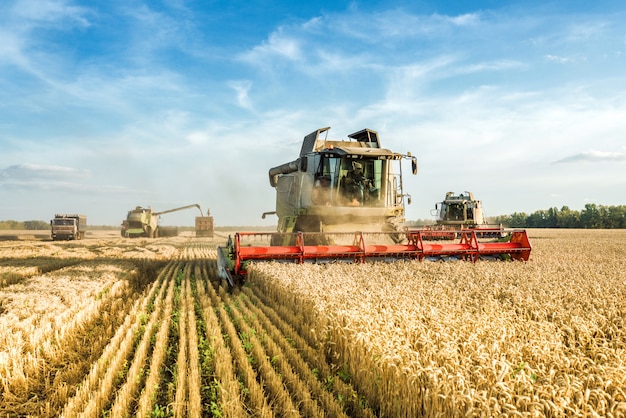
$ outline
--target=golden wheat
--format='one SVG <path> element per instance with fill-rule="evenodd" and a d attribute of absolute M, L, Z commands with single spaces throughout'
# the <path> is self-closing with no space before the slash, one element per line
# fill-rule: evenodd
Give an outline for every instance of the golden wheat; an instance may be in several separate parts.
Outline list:
<path fill-rule="evenodd" d="M 273 263 L 251 265 L 249 277 L 241 289 L 229 289 L 216 278 L 216 241 L 183 237 L 149 240 L 106 239 L 101 241 L 0 243 L 0 272 L 10 279 L 0 291 L 1 326 L 0 369 L 2 397 L 0 413 L 11 416 L 66 416 L 192 414 L 215 414 L 234 417 L 287 415 L 372 417 L 377 416 L 626 416 L 626 249 L 623 244 L 626 231 L 578 231 L 530 230 L 533 249 L 530 262 L 423 263 L 301 265 Z M 156 279 L 137 281 L 133 272 L 138 262 L 130 259 L 169 260 Z"/>
<path fill-rule="evenodd" d="M 271 298 L 293 301 L 293 309 L 308 318 L 322 317 L 311 322 L 317 334 L 327 336 L 330 351 L 348 367 L 355 386 L 367 396 L 385 416 L 409 416 L 423 414 L 543 414 L 560 415 L 574 413 L 621 414 L 626 406 L 623 390 L 626 385 L 626 337 L 623 324 L 626 313 L 626 248 L 621 244 L 626 232 L 589 233 L 589 241 L 569 241 L 557 231 L 536 231 L 532 260 L 527 263 L 464 263 L 400 262 L 391 264 L 335 265 L 299 265 L 275 263 L 256 264 L 251 267 L 250 281 L 258 283 Z"/>

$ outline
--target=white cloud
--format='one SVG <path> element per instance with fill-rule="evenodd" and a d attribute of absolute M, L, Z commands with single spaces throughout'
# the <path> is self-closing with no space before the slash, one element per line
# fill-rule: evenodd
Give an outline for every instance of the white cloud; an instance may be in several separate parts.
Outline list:
<path fill-rule="evenodd" d="M 24 58 L 21 51 L 22 47 L 21 38 L 11 31 L 0 29 L 0 62 L 6 62 L 20 66 L 24 66 Z"/>
<path fill-rule="evenodd" d="M 62 0 L 18 0 L 14 5 L 12 10 L 15 17 L 23 19 L 30 22 L 47 23 L 61 23 L 65 26 L 69 21 L 83 27 L 89 26 L 90 22 L 86 16 L 90 10 L 84 7 L 74 6 L 68 1 Z"/>
<path fill-rule="evenodd" d="M 315 17 L 314 17 L 302 24 L 302 28 L 306 31 L 315 31 L 321 29 L 319 28 L 323 28 L 324 22 L 323 18 L 319 16 Z"/>
<path fill-rule="evenodd" d="M 460 75 L 465 74 L 488 72 L 493 72 L 513 70 L 524 70 L 528 69 L 528 64 L 519 61 L 509 60 L 497 60 L 495 61 L 488 61 L 480 62 L 464 65 L 460 65 L 453 70 L 450 74 Z"/>
<path fill-rule="evenodd" d="M 271 67 L 274 60 L 298 61 L 302 59 L 301 42 L 297 39 L 290 35 L 286 34 L 283 28 L 280 28 L 272 33 L 266 41 L 256 46 L 251 50 L 241 55 L 241 59 L 250 63 L 256 66 L 265 67 Z"/>
<path fill-rule="evenodd" d="M 571 43 L 579 43 L 588 41 L 594 39 L 599 39 L 605 36 L 611 25 L 606 20 L 592 19 L 586 19 L 585 21 L 577 22 L 566 26 L 564 33 L 564 39 Z"/>
<path fill-rule="evenodd" d="M 447 21 L 455 25 L 462 26 L 467 26 L 474 25 L 480 22 L 480 14 L 476 13 L 469 13 L 456 16 L 441 16 L 437 15 L 437 17 L 442 19 L 443 21 Z"/>
<path fill-rule="evenodd" d="M 569 156 L 556 161 L 554 163 L 567 163 L 590 162 L 626 162 L 626 153 L 622 152 L 615 152 L 601 151 L 591 150 Z"/>
<path fill-rule="evenodd" d="M 207 144 L 209 143 L 211 138 L 206 132 L 200 131 L 195 131 L 197 132 L 192 132 L 186 136 L 186 140 L 193 145 L 202 145 Z"/>
<path fill-rule="evenodd" d="M 252 65 L 263 68 L 272 68 L 275 60 L 297 65 L 300 71 L 316 74 L 335 71 L 354 71 L 364 67 L 383 68 L 398 62 L 407 61 L 402 59 L 406 52 L 405 43 L 410 41 L 421 42 L 427 39 L 431 41 L 441 36 L 449 36 L 450 27 L 470 27 L 481 23 L 479 15 L 475 13 L 453 16 L 438 15 L 426 16 L 415 15 L 399 10 L 390 10 L 385 12 L 369 14 L 356 11 L 345 14 L 332 14 L 313 18 L 303 23 L 280 27 L 269 35 L 268 39 L 240 55 L 240 59 Z M 364 43 L 357 46 L 353 45 L 354 40 Z M 373 50 L 371 45 L 376 45 L 379 49 Z"/>
<path fill-rule="evenodd" d="M 69 178 L 84 178 L 90 175 L 89 171 L 68 167 L 49 165 L 41 165 L 25 163 L 11 166 L 4 169 L 0 170 L 0 180 L 10 180 L 14 179 L 23 181 L 44 179 L 53 180 L 57 180 Z"/>
<path fill-rule="evenodd" d="M 545 56 L 547 60 L 559 63 L 568 63 L 573 61 L 574 60 L 570 57 L 564 57 L 553 55 L 547 55 Z"/>
<path fill-rule="evenodd" d="M 90 192 L 95 193 L 108 191 L 112 189 L 119 189 L 106 186 L 96 186 L 89 183 L 93 174 L 88 170 L 78 169 L 70 167 L 49 165 L 41 165 L 26 163 L 10 166 L 4 169 L 0 170 L 0 188 L 7 190 L 38 191 L 50 191 L 62 193 L 69 192 Z"/>
<path fill-rule="evenodd" d="M 1 185 L 4 190 L 41 192 L 64 193 L 79 193 L 91 196 L 100 196 L 113 194 L 116 195 L 124 194 L 134 196 L 140 196 L 147 193 L 146 191 L 131 189 L 121 186 L 105 186 L 62 181 L 40 181 L 36 182 L 28 181 L 12 181 Z"/>
<path fill-rule="evenodd" d="M 232 81 L 227 84 L 236 92 L 237 102 L 239 106 L 245 109 L 252 109 L 252 104 L 249 96 L 249 92 L 252 87 L 252 82 L 248 80 L 243 80 L 239 81 Z"/>

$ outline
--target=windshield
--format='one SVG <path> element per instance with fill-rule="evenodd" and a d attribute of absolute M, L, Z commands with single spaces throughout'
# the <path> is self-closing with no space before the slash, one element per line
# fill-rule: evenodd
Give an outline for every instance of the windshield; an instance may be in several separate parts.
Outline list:
<path fill-rule="evenodd" d="M 55 219 L 54 221 L 54 225 L 67 226 L 73 226 L 74 224 L 74 220 L 72 219 Z"/>
<path fill-rule="evenodd" d="M 460 221 L 473 220 L 474 216 L 472 209 L 473 204 L 465 203 L 447 203 L 447 210 L 445 213 L 445 220 L 454 221 Z"/>
<path fill-rule="evenodd" d="M 313 202 L 317 204 L 322 204 L 334 206 L 378 206 L 383 205 L 381 189 L 383 184 L 383 176 L 386 160 L 372 159 L 368 160 L 345 157 L 325 157 L 320 160 L 315 175 Z"/>

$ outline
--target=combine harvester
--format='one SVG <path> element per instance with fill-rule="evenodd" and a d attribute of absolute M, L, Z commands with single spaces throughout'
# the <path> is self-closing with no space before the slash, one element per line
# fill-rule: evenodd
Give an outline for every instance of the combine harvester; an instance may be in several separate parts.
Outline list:
<path fill-rule="evenodd" d="M 417 174 L 417 159 L 409 153 L 403 155 L 381 147 L 377 131 L 364 129 L 347 136 L 350 140 L 328 140 L 327 136 L 330 128 L 326 127 L 313 132 L 304 138 L 299 158 L 268 170 L 270 185 L 276 189 L 276 210 L 264 213 L 262 217 L 272 214 L 278 215 L 277 233 L 239 232 L 229 238 L 226 246 L 220 246 L 217 250 L 219 275 L 233 286 L 245 278 L 247 264 L 255 261 L 318 262 L 358 262 L 382 260 L 451 258 L 475 261 L 481 258 L 504 258 L 527 261 L 532 249 L 525 230 L 512 231 L 508 242 L 481 242 L 474 230 L 461 231 L 459 243 L 438 243 L 429 241 L 425 231 L 404 228 L 405 198 L 410 205 L 411 197 L 404 193 L 402 179 L 402 160 L 411 160 L 412 174 Z"/>
<path fill-rule="evenodd" d="M 473 193 L 467 191 L 458 195 L 453 192 L 447 192 L 443 201 L 437 203 L 431 213 L 436 219 L 436 224 L 422 227 L 424 238 L 433 239 L 445 239 L 450 240 L 459 238 L 461 232 L 465 230 L 474 230 L 479 238 L 504 238 L 510 235 L 511 231 L 504 229 L 502 225 L 498 225 L 488 224 L 483 211 L 482 202 L 474 197 Z"/>
<path fill-rule="evenodd" d="M 145 208 L 138 206 L 135 209 L 128 211 L 126 219 L 122 221 L 121 236 L 127 238 L 132 238 L 143 237 L 152 238 L 174 236 L 178 235 L 178 231 L 176 227 L 164 227 L 159 225 L 159 216 L 178 211 L 195 207 L 200 211 L 201 217 L 203 216 L 199 203 L 189 205 L 172 209 L 156 212 L 151 207 Z"/>

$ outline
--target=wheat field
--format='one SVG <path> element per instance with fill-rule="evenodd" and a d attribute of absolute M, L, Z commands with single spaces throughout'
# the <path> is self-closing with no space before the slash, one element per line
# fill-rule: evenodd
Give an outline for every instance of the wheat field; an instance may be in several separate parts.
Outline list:
<path fill-rule="evenodd" d="M 0 241 L 0 414 L 6 416 L 215 416 L 219 417 L 294 416 L 408 417 L 425 416 L 626 417 L 626 231 L 592 230 L 530 230 L 533 251 L 529 262 L 417 262 L 305 265 L 278 263 L 256 263 L 243 287 L 231 290 L 217 278 L 215 247 L 226 240 L 225 234 L 210 238 L 181 237 L 131 240 L 113 236 L 92 236 L 78 242 Z"/>

